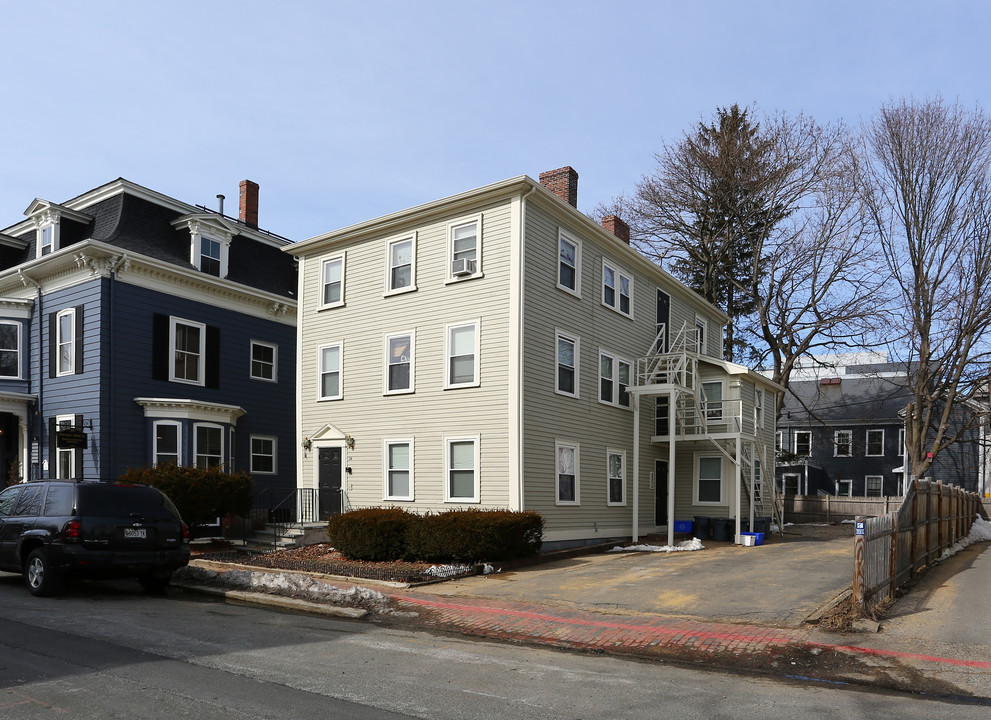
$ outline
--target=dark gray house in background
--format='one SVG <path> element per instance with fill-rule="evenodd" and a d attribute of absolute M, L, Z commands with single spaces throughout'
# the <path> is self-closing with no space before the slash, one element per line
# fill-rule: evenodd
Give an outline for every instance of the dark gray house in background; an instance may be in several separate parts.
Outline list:
<path fill-rule="evenodd" d="M 258 228 L 258 185 L 242 181 L 239 218 L 182 202 L 120 178 L 59 204 L 35 198 L 24 212 L 27 218 L 0 231 L 0 467 L 7 481 L 32 478 L 114 478 L 128 468 L 166 462 L 203 466 L 219 465 L 251 473 L 258 489 L 295 489 L 295 370 L 296 280 L 293 259 L 281 250 L 289 241 Z"/>
<path fill-rule="evenodd" d="M 888 362 L 884 353 L 871 352 L 854 354 L 816 357 L 792 379 L 778 424 L 776 482 L 785 495 L 901 496 L 906 476 L 903 412 L 910 399 L 906 386 L 907 368 L 904 364 Z M 984 453 L 980 429 L 975 429 L 966 439 L 940 454 L 926 475 L 933 480 L 975 491 L 984 486 Z"/>

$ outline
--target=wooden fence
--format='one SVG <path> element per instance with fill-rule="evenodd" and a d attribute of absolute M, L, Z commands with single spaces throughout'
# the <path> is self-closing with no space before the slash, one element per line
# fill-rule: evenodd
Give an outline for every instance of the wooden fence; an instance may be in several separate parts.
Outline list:
<path fill-rule="evenodd" d="M 785 522 L 800 523 L 836 523 L 845 520 L 853 520 L 859 516 L 877 516 L 887 514 L 900 506 L 903 498 L 898 496 L 882 497 L 861 497 L 818 495 L 780 497 Z"/>
<path fill-rule="evenodd" d="M 989 517 L 979 496 L 956 487 L 915 480 L 897 510 L 884 515 L 857 518 L 853 588 L 853 598 L 856 605 L 866 612 L 886 599 L 894 598 L 896 589 L 936 562 L 945 550 L 967 535 L 977 515 Z"/>

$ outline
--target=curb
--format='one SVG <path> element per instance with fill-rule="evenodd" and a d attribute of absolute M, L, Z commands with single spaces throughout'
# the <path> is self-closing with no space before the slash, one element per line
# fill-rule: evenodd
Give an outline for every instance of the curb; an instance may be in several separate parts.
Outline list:
<path fill-rule="evenodd" d="M 364 619 L 369 615 L 369 610 L 325 604 L 263 593 L 235 590 L 229 590 L 203 585 L 173 583 L 173 586 L 186 591 L 218 597 L 226 601 L 246 605 L 272 607 L 295 611 L 357 620 Z"/>

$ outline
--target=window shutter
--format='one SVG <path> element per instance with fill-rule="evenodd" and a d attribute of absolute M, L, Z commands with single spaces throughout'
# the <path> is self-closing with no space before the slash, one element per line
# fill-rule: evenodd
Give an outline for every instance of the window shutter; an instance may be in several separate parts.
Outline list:
<path fill-rule="evenodd" d="M 169 381 L 169 335 L 170 327 L 169 316 L 156 313 L 153 316 L 152 378 L 156 380 Z"/>
<path fill-rule="evenodd" d="M 83 469 L 84 451 L 81 449 L 77 449 L 74 453 L 75 459 L 74 478 L 79 479 L 83 478 Z M 82 414 L 75 414 L 73 422 L 74 428 L 81 431 L 83 430 L 84 419 Z M 81 313 L 81 307 L 76 310 Z"/>
<path fill-rule="evenodd" d="M 49 322 L 48 343 L 49 349 L 48 362 L 49 370 L 49 378 L 55 378 L 57 370 L 57 330 L 56 313 L 53 312 L 48 314 Z"/>
<path fill-rule="evenodd" d="M 49 471 L 48 478 L 54 478 L 57 468 L 57 442 L 56 435 L 57 427 L 55 418 L 51 417 L 48 422 L 49 446 Z"/>
<path fill-rule="evenodd" d="M 75 326 L 74 330 L 75 352 L 75 374 L 79 374 L 83 373 L 83 361 L 84 355 L 83 348 L 84 344 L 83 331 L 83 319 L 84 305 L 75 306 Z"/>
<path fill-rule="evenodd" d="M 219 388 L 220 376 L 220 328 L 213 326 L 206 326 L 206 339 L 205 348 L 206 352 L 205 363 L 205 387 L 215 389 Z"/>

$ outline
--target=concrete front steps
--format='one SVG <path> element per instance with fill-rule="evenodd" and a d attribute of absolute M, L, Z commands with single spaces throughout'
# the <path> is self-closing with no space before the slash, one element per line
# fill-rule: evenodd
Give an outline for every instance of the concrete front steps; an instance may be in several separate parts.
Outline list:
<path fill-rule="evenodd" d="M 268 523 L 261 529 L 257 530 L 245 538 L 246 546 L 250 548 L 267 549 L 290 549 L 320 543 L 328 543 L 327 522 L 310 522 L 287 526 Z"/>

